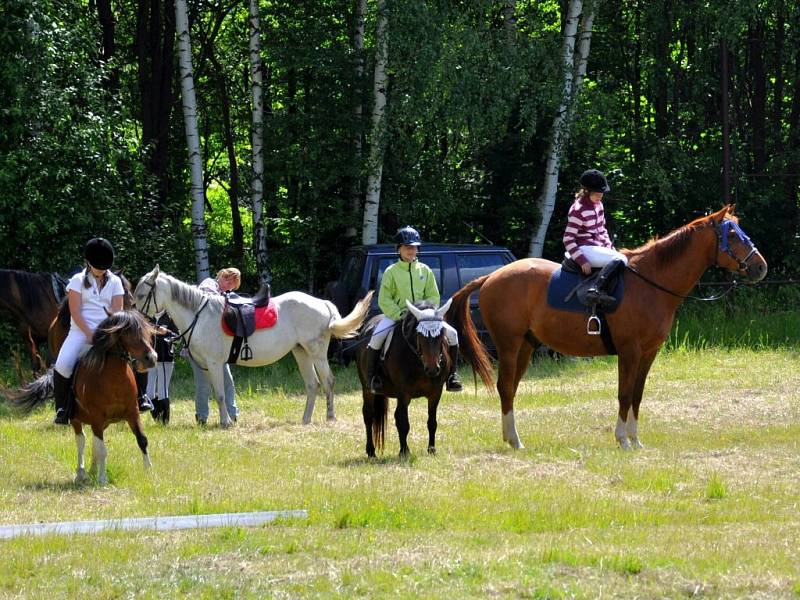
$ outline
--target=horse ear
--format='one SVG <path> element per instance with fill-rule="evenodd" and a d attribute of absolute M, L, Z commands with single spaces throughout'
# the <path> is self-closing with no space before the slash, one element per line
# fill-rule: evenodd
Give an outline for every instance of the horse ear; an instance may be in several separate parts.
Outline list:
<path fill-rule="evenodd" d="M 422 318 L 422 311 L 415 306 L 407 299 L 406 300 L 405 299 L 406 305 L 409 310 L 415 317 L 418 321 Z"/>
<path fill-rule="evenodd" d="M 452 304 L 453 298 L 451 297 L 445 304 L 438 309 L 436 310 L 436 314 L 437 318 L 442 318 L 447 312 Z"/>
<path fill-rule="evenodd" d="M 732 216 L 734 215 L 736 207 L 736 204 L 729 204 L 728 207 L 728 214 Z"/>
<path fill-rule="evenodd" d="M 157 278 L 160 273 L 160 268 L 158 264 L 157 264 L 151 272 L 152 277 L 150 278 L 154 281 Z"/>

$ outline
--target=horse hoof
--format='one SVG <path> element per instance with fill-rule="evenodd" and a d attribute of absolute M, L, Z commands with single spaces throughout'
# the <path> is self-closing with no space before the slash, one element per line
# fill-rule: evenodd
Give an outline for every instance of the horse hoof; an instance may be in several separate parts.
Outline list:
<path fill-rule="evenodd" d="M 428 454 L 433 455 L 437 454 L 436 453 L 436 448 L 433 446 L 429 446 L 427 449 Z"/>
<path fill-rule="evenodd" d="M 521 450 L 525 449 L 525 447 L 523 443 L 518 439 L 516 440 L 507 440 L 509 445 L 514 449 L 517 450 Z"/>
<path fill-rule="evenodd" d="M 327 421 L 330 422 L 334 422 L 337 420 L 335 416 L 336 415 L 328 415 L 327 417 Z"/>
<path fill-rule="evenodd" d="M 303 418 L 302 420 L 302 424 L 304 425 L 308 425 L 311 423 L 311 419 L 309 418 Z"/>
<path fill-rule="evenodd" d="M 87 482 L 88 478 L 84 469 L 81 469 L 77 471 L 75 478 L 75 483 L 78 484 L 83 484 Z"/>
<path fill-rule="evenodd" d="M 620 445 L 620 449 L 624 451 L 628 451 L 632 449 L 630 441 L 626 438 L 623 438 L 618 440 Z"/>
<path fill-rule="evenodd" d="M 637 450 L 645 448 L 644 447 L 644 446 L 638 438 L 635 438 L 631 440 L 631 447 L 633 450 Z"/>

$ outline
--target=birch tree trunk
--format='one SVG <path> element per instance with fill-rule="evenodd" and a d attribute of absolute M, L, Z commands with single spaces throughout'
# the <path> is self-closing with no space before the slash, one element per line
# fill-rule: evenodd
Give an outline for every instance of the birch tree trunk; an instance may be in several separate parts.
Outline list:
<path fill-rule="evenodd" d="M 541 194 L 538 202 L 540 217 L 539 224 L 530 241 L 528 257 L 541 257 L 548 227 L 554 209 L 562 151 L 568 135 L 569 121 L 568 117 L 574 96 L 575 64 L 575 50 L 579 19 L 582 9 L 582 0 L 571 0 L 564 30 L 564 43 L 562 49 L 562 61 L 564 77 L 561 102 L 552 124 L 552 136 L 549 145 L 544 181 Z"/>
<path fill-rule="evenodd" d="M 353 35 L 353 47 L 356 59 L 355 70 L 355 102 L 353 107 L 354 121 L 358 129 L 353 136 L 353 163 L 360 166 L 362 158 L 361 124 L 363 110 L 361 89 L 364 70 L 364 60 L 363 49 L 365 29 L 365 19 L 367 8 L 367 0 L 356 0 L 356 5 L 354 19 L 355 25 Z M 350 207 L 353 220 L 351 225 L 346 228 L 345 237 L 354 239 L 357 234 L 355 219 L 360 214 L 361 204 L 361 176 L 354 173 L 350 188 Z"/>
<path fill-rule="evenodd" d="M 260 35 L 259 0 L 250 0 L 250 40 L 249 45 L 253 104 L 252 111 L 253 126 L 252 135 L 253 169 L 253 178 L 251 186 L 251 195 L 253 211 L 254 235 L 253 244 L 260 285 L 268 283 L 271 279 L 268 268 L 268 255 L 267 251 L 263 204 L 263 180 L 264 174 L 263 129 L 264 110 L 263 95 L 263 67 L 260 55 L 261 46 Z"/>
<path fill-rule="evenodd" d="M 370 144 L 369 173 L 367 183 L 362 230 L 362 244 L 373 244 L 377 242 L 377 231 L 381 186 L 383 162 L 383 152 L 385 140 L 385 115 L 387 78 L 386 69 L 388 57 L 388 11 L 386 5 L 386 0 L 378 0 L 378 13 L 376 37 L 376 58 L 374 75 L 372 121 L 372 131 Z"/>
<path fill-rule="evenodd" d="M 178 37 L 179 62 L 184 120 L 191 177 L 192 217 L 192 236 L 194 241 L 196 274 L 199 282 L 209 276 L 207 234 L 205 220 L 205 200 L 197 118 L 197 109 L 192 68 L 191 48 L 186 0 L 176 0 L 176 29 Z"/>

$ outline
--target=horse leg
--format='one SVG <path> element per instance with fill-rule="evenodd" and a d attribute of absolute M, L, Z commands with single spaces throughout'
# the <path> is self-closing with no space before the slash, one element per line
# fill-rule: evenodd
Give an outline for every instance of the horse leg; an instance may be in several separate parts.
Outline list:
<path fill-rule="evenodd" d="M 500 396 L 501 403 L 503 440 L 509 443 L 512 448 L 519 449 L 524 448 L 516 429 L 514 413 L 514 399 L 518 383 L 517 374 L 517 366 L 521 340 L 517 340 L 513 343 L 497 348 L 499 357 L 498 366 L 498 378 L 496 387 Z"/>
<path fill-rule="evenodd" d="M 374 396 L 366 388 L 362 392 L 363 403 L 362 406 L 362 412 L 366 433 L 366 452 L 368 457 L 375 457 L 375 444 L 373 438 L 372 431 L 374 419 L 376 418 L 374 408 Z"/>
<path fill-rule="evenodd" d="M 215 395 L 218 406 L 220 418 L 220 428 L 227 428 L 231 426 L 232 422 L 229 415 L 225 401 L 224 376 L 224 363 L 217 363 L 209 361 L 207 365 L 208 370 L 207 373 Z"/>
<path fill-rule="evenodd" d="M 639 409 L 647 376 L 658 351 L 658 350 L 650 354 L 643 356 L 640 360 L 632 396 L 632 404 L 629 410 L 626 422 L 626 427 L 627 435 L 631 444 L 634 449 L 644 448 L 638 436 L 638 423 Z"/>
<path fill-rule="evenodd" d="M 85 436 L 82 429 L 82 424 L 75 420 L 72 421 L 72 426 L 75 432 L 75 438 L 77 449 L 77 464 L 75 480 L 76 485 L 85 483 L 88 479 L 85 469 L 84 456 L 85 458 Z"/>
<path fill-rule="evenodd" d="M 137 412 L 134 418 L 128 417 L 128 423 L 130 428 L 136 438 L 137 444 L 139 447 L 143 454 L 143 461 L 145 470 L 150 469 L 152 465 L 147 451 L 148 445 L 148 439 L 143 433 L 137 407 Z"/>
<path fill-rule="evenodd" d="M 428 398 L 428 417 L 427 424 L 429 436 L 429 441 L 427 450 L 429 454 L 436 454 L 435 439 L 438 424 L 437 423 L 437 410 L 441 395 L 441 388 L 438 394 L 434 394 Z"/>
<path fill-rule="evenodd" d="M 395 413 L 395 421 L 400 443 L 400 450 L 399 454 L 401 458 L 408 458 L 410 451 L 407 443 L 407 439 L 410 429 L 408 414 L 408 407 L 410 403 L 410 398 L 402 397 L 398 397 L 397 401 L 397 405 Z"/>
<path fill-rule="evenodd" d="M 336 421 L 334 406 L 334 385 L 335 379 L 330 367 L 327 357 L 327 345 L 322 351 L 312 355 L 314 365 L 319 381 L 326 396 L 327 412 L 326 417 L 328 421 Z"/>
<path fill-rule="evenodd" d="M 641 357 L 638 350 L 630 351 L 620 352 L 618 360 L 618 417 L 615 429 L 615 436 L 622 450 L 630 450 L 631 446 L 627 429 L 627 420 L 631 411 L 635 385 Z"/>
<path fill-rule="evenodd" d="M 314 365 L 310 355 L 305 349 L 300 346 L 296 346 L 292 349 L 292 353 L 297 363 L 300 372 L 305 384 L 305 388 L 307 397 L 305 409 L 302 420 L 303 424 L 309 424 L 312 419 L 318 387 L 317 375 L 314 369 Z"/>
<path fill-rule="evenodd" d="M 103 431 L 101 427 L 92 425 L 93 437 L 93 446 L 92 463 L 90 469 L 92 473 L 97 475 L 97 483 L 105 486 L 108 482 L 106 468 L 107 449 L 103 437 Z"/>

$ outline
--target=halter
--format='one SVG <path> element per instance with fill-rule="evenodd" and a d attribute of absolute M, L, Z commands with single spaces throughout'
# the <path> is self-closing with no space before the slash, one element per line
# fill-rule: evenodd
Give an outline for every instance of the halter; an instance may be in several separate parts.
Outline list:
<path fill-rule="evenodd" d="M 719 249 L 729 255 L 732 259 L 738 263 L 739 270 L 743 271 L 747 269 L 752 258 L 758 251 L 750 239 L 735 221 L 728 219 L 723 219 L 720 224 L 714 226 L 718 241 Z M 734 253 L 730 247 L 728 238 L 732 230 L 735 233 L 740 242 L 749 247 L 750 251 L 743 259 L 738 258 Z"/>

